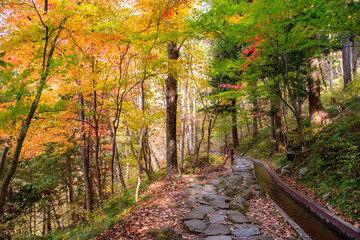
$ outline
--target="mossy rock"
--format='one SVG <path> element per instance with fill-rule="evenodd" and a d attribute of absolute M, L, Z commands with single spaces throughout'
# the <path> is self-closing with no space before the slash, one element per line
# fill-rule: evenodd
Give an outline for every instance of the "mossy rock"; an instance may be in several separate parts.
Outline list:
<path fill-rule="evenodd" d="M 176 232 L 173 228 L 169 227 L 161 227 L 158 229 L 151 229 L 149 230 L 149 234 L 153 236 L 155 240 L 181 240 L 181 235 Z"/>

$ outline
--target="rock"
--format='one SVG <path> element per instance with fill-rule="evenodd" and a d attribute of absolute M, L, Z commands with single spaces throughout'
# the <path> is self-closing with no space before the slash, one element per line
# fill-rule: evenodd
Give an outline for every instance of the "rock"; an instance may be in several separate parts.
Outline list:
<path fill-rule="evenodd" d="M 255 227 L 255 228 L 259 228 L 259 227 L 258 225 L 250 224 L 235 224 L 234 227 L 236 229 L 247 229 Z"/>
<path fill-rule="evenodd" d="M 169 227 L 161 227 L 158 229 L 151 229 L 149 230 L 149 234 L 151 234 L 154 238 L 156 240 L 181 240 L 181 235 L 178 234 L 173 228 Z"/>
<path fill-rule="evenodd" d="M 283 174 L 288 171 L 289 165 L 286 165 L 282 167 L 280 171 L 281 175 L 285 175 Z"/>
<path fill-rule="evenodd" d="M 185 229 L 191 232 L 198 233 L 202 233 L 206 230 L 206 226 L 202 221 L 194 219 L 190 220 L 183 222 L 183 225 Z"/>
<path fill-rule="evenodd" d="M 213 207 L 207 206 L 201 206 L 196 208 L 195 208 L 189 212 L 184 215 L 184 220 L 196 219 L 200 219 L 200 220 L 204 219 L 206 215 L 215 211 Z"/>
<path fill-rule="evenodd" d="M 217 187 L 218 187 L 220 183 L 221 183 L 223 179 L 221 178 L 216 178 L 218 179 L 214 179 L 208 182 L 208 184 L 211 184 Z"/>
<path fill-rule="evenodd" d="M 302 177 L 307 173 L 308 169 L 309 168 L 301 168 L 299 171 L 299 177 L 301 178 Z"/>
<path fill-rule="evenodd" d="M 224 198 L 225 196 L 224 195 L 214 194 L 209 194 L 211 195 L 207 195 L 206 198 L 207 199 L 211 201 L 212 201 L 218 198 Z"/>
<path fill-rule="evenodd" d="M 185 204 L 189 207 L 191 208 L 195 207 L 199 207 L 202 206 L 198 203 L 197 202 L 194 198 L 188 198 L 185 200 Z"/>
<path fill-rule="evenodd" d="M 204 238 L 204 240 L 230 240 L 232 239 L 231 236 L 211 236 Z"/>
<path fill-rule="evenodd" d="M 273 240 L 273 238 L 269 236 L 259 235 L 257 236 L 246 237 L 242 237 L 236 238 L 239 240 Z M 287 239 L 290 240 L 290 239 L 291 238 Z"/>
<path fill-rule="evenodd" d="M 211 213 L 209 216 L 209 221 L 211 224 L 216 223 L 222 224 L 226 224 L 226 223 L 225 219 L 223 215 L 215 212 L 216 213 Z"/>
<path fill-rule="evenodd" d="M 245 199 L 246 200 L 247 200 L 251 199 L 253 195 L 251 190 L 249 189 L 247 189 L 245 190 L 238 195 L 239 196 Z"/>
<path fill-rule="evenodd" d="M 227 209 L 229 208 L 229 204 L 231 201 L 231 199 L 223 195 L 217 195 L 220 197 L 216 197 L 211 203 L 211 207 L 212 206 L 216 209 Z"/>
<path fill-rule="evenodd" d="M 251 221 L 251 220 L 247 218 L 247 217 L 242 214 L 237 212 L 236 214 L 228 214 L 228 218 L 231 222 L 236 223 L 250 223 Z"/>
<path fill-rule="evenodd" d="M 252 237 L 250 236 L 260 235 L 261 233 L 259 229 L 255 227 L 252 227 L 248 229 L 237 229 L 233 231 L 232 230 L 232 234 L 236 236 L 237 237 Z"/>
<path fill-rule="evenodd" d="M 191 183 L 190 186 L 190 188 L 199 189 L 201 189 L 202 185 L 197 183 Z"/>
<path fill-rule="evenodd" d="M 209 226 L 204 233 L 208 236 L 211 235 L 211 236 L 218 235 L 226 235 L 231 233 L 230 229 L 226 226 L 221 224 L 215 223 Z"/>
<path fill-rule="evenodd" d="M 231 174 L 225 178 L 225 182 L 227 186 L 228 185 L 232 187 L 235 186 L 236 186 L 242 183 L 244 178 L 240 175 L 236 174 Z"/>
<path fill-rule="evenodd" d="M 331 194 L 327 193 L 323 195 L 322 198 L 325 202 L 329 197 L 330 195 Z"/>
<path fill-rule="evenodd" d="M 236 197 L 234 198 L 233 198 L 229 205 L 229 208 L 233 210 L 238 210 L 242 212 L 245 211 L 247 211 L 248 207 L 247 203 L 245 199 L 241 197 Z"/>
<path fill-rule="evenodd" d="M 203 185 L 199 184 L 193 184 L 195 183 L 191 184 L 191 188 L 187 189 L 182 195 L 187 195 L 195 197 L 201 197 L 210 194 L 215 194 L 217 193 L 216 188 L 214 185 L 207 184 Z"/>
<path fill-rule="evenodd" d="M 210 202 L 202 199 L 199 199 L 195 201 L 198 202 L 196 203 L 203 205 L 210 205 Z"/>
<path fill-rule="evenodd" d="M 224 194 L 227 196 L 232 197 L 240 193 L 246 189 L 245 186 L 241 185 L 237 186 L 233 186 L 232 188 L 228 187 L 227 186 L 224 190 Z"/>

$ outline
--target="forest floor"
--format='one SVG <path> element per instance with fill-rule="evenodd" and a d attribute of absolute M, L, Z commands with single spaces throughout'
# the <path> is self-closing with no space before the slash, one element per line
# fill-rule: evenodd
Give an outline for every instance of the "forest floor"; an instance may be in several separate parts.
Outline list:
<path fill-rule="evenodd" d="M 304 184 L 299 183 L 296 179 L 296 173 L 293 173 L 288 176 L 286 176 L 282 175 L 277 172 L 277 168 L 274 162 L 266 160 L 260 160 L 270 167 L 270 168 L 281 180 L 304 196 L 320 205 L 325 208 L 333 214 L 348 222 L 357 228 L 360 229 L 360 222 L 353 219 L 349 217 L 338 211 L 336 207 L 333 206 L 319 197 L 313 192 L 311 188 L 307 188 Z"/>
<path fill-rule="evenodd" d="M 151 183 L 148 189 L 143 195 L 144 199 L 126 212 L 121 221 L 97 238 L 98 240 L 109 239 L 120 239 L 124 240 L 133 239 L 154 239 L 149 233 L 149 229 L 156 229 L 162 227 L 171 227 L 179 233 L 183 239 L 200 239 L 197 235 L 184 230 L 182 226 L 182 217 L 190 210 L 185 203 L 185 199 L 180 195 L 189 187 L 190 183 L 205 183 L 231 171 L 230 166 L 221 167 L 217 166 L 199 168 L 196 174 L 190 175 L 183 175 L 181 178 L 168 176 L 164 176 L 157 181 Z M 254 219 L 254 223 L 259 225 L 263 235 L 270 235 L 279 240 L 288 239 L 292 236 L 296 236 L 296 234 L 288 223 L 284 221 L 282 217 L 276 210 L 270 198 L 263 196 L 262 197 L 256 196 L 248 201 L 249 212 L 245 215 Z"/>

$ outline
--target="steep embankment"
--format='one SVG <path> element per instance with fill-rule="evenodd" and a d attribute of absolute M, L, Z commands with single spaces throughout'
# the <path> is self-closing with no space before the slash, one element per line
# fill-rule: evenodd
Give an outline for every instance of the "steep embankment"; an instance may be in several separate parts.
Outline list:
<path fill-rule="evenodd" d="M 328 109 L 329 112 L 337 112 L 337 115 L 322 126 L 318 126 L 317 130 L 311 131 L 311 128 L 307 133 L 307 139 L 308 153 L 304 156 L 297 150 L 300 148 L 296 142 L 290 142 L 288 149 L 294 152 L 294 156 L 291 160 L 284 155 L 271 156 L 263 149 L 260 151 L 254 148 L 261 148 L 267 144 L 270 140 L 263 138 L 258 138 L 256 143 L 252 142 L 252 145 L 243 145 L 243 151 L 245 155 L 268 160 L 269 165 L 273 165 L 273 170 L 277 170 L 281 178 L 287 183 L 306 196 L 324 206 L 337 215 L 345 219 L 359 228 L 360 206 L 360 100 L 360 96 L 357 95 L 342 103 L 335 102 Z"/>

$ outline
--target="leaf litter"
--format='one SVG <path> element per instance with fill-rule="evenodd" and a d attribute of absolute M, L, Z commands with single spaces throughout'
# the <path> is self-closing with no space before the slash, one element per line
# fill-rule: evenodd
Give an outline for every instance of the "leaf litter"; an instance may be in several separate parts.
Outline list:
<path fill-rule="evenodd" d="M 231 171 L 230 166 L 220 167 L 220 166 L 202 167 L 194 175 L 184 175 L 180 178 L 172 176 L 163 176 L 158 180 L 150 184 L 147 191 L 142 195 L 144 199 L 126 212 L 122 220 L 97 238 L 98 240 L 111 239 L 127 240 L 136 239 L 142 240 L 155 239 L 149 233 L 150 229 L 165 227 L 171 227 L 176 231 L 181 234 L 182 239 L 194 240 L 203 239 L 200 236 L 189 232 L 183 229 L 182 224 L 182 217 L 191 210 L 185 205 L 185 198 L 180 194 L 187 189 L 190 183 L 205 183 Z M 276 212 L 275 207 L 272 202 L 268 197 L 258 197 L 258 196 L 248 201 L 249 211 L 246 215 L 253 219 L 253 224 L 258 224 L 263 234 L 272 236 L 277 240 L 289 239 L 297 236 L 289 224 L 283 220 L 280 214 Z M 196 181 L 196 179 L 204 179 L 204 175 L 206 180 Z"/>

